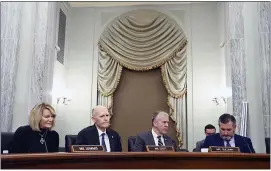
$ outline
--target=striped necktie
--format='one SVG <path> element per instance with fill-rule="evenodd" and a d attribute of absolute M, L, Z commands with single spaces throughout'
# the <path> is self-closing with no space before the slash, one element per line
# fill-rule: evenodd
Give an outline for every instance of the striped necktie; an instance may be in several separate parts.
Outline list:
<path fill-rule="evenodd" d="M 107 152 L 107 150 L 105 141 L 104 137 L 105 139 L 104 135 L 105 137 L 105 133 L 100 134 L 102 135 L 102 145 L 104 148 L 105 152 Z"/>
<path fill-rule="evenodd" d="M 225 140 L 226 142 L 226 147 L 231 147 L 230 142 L 229 144 L 230 140 Z"/>
<path fill-rule="evenodd" d="M 158 146 L 163 146 L 163 144 L 161 140 L 161 136 L 157 136 L 158 140 Z"/>

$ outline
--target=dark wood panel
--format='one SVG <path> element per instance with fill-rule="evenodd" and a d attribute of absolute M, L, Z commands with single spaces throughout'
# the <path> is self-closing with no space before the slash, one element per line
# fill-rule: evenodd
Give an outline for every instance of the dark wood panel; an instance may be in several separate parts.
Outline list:
<path fill-rule="evenodd" d="M 27 154 L 5 155 L 1 155 L 1 165 L 3 169 L 14 169 L 18 168 L 25 169 L 270 169 L 270 155 L 262 154 L 236 154 L 200 153 L 181 153 L 175 152 L 165 153 L 157 152 L 141 153 L 124 152 L 120 153 L 93 153 L 89 154 L 83 153 L 59 153 L 37 154 Z"/>

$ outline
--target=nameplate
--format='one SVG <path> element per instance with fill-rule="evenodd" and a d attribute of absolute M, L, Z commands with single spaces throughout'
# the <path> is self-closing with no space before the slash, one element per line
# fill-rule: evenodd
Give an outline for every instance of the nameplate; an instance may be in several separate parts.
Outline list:
<path fill-rule="evenodd" d="M 3 154 L 8 154 L 10 152 L 7 150 L 3 150 Z"/>
<path fill-rule="evenodd" d="M 240 151 L 239 147 L 226 147 L 214 146 L 210 146 L 209 148 L 209 152 L 225 153 L 240 153 Z"/>
<path fill-rule="evenodd" d="M 103 146 L 99 145 L 72 145 L 71 148 L 71 152 L 81 152 L 79 153 L 84 152 L 104 152 L 104 150 Z"/>
<path fill-rule="evenodd" d="M 169 151 L 174 152 L 174 150 L 173 146 L 156 146 L 148 145 L 147 147 L 146 145 L 147 152 L 166 152 L 164 151 L 171 152 Z"/>

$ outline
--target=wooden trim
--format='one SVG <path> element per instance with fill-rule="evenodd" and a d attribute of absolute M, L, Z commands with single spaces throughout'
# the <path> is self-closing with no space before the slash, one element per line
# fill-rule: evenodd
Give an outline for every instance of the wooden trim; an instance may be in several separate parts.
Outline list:
<path fill-rule="evenodd" d="M 96 152 L 91 153 L 54 153 L 32 154 L 23 154 L 1 155 L 1 165 L 2 169 L 270 169 L 270 155 L 262 154 L 227 153 L 208 153 L 186 152 L 165 152 L 161 153 L 153 152 L 112 152 L 108 153 Z"/>

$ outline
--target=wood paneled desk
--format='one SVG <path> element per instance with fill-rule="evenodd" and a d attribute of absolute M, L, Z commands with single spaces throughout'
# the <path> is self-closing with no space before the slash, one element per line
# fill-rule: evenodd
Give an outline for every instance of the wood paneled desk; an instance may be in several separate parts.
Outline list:
<path fill-rule="evenodd" d="M 270 155 L 264 154 L 246 154 L 238 153 L 232 154 L 226 153 L 222 154 L 214 153 L 178 152 L 129 152 L 109 153 L 101 152 L 99 153 L 62 153 L 28 154 L 1 155 L 1 167 L 4 169 L 77 169 L 270 169 Z"/>

